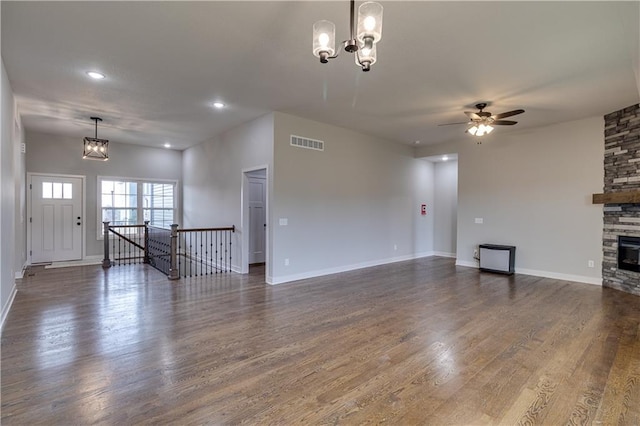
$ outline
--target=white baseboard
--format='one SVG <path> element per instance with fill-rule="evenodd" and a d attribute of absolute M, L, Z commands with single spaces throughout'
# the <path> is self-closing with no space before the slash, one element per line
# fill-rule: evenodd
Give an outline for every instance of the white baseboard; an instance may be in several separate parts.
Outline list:
<path fill-rule="evenodd" d="M 0 322 L 0 332 L 4 329 L 5 321 L 7 317 L 13 302 L 17 293 L 17 288 L 15 284 L 14 282 L 14 284 L 11 293 L 7 301 L 3 307 L 2 306 L 2 310 Z"/>
<path fill-rule="evenodd" d="M 553 279 L 583 283 L 602 286 L 602 278 L 598 278 L 568 274 L 537 270 L 520 268 L 516 268 L 514 273 L 518 274 L 534 276 Z M 456 261 L 456 266 L 479 268 L 478 262 L 461 261 Z"/>
<path fill-rule="evenodd" d="M 287 275 L 278 277 L 267 277 L 266 282 L 269 284 L 274 285 L 311 278 L 344 272 L 376 266 L 410 260 L 426 257 L 433 256 L 434 252 L 423 252 L 410 255 L 401 256 L 390 258 L 364 262 L 336 267 L 306 272 L 304 273 Z"/>
<path fill-rule="evenodd" d="M 455 265 L 457 266 L 470 267 L 474 268 L 478 268 L 479 266 L 477 261 L 465 261 L 457 259 Z"/>
<path fill-rule="evenodd" d="M 602 278 L 589 277 L 576 275 L 535 270 L 516 268 L 516 273 L 521 274 L 540 277 L 563 280 L 595 285 L 602 286 Z"/>
<path fill-rule="evenodd" d="M 443 257 L 452 258 L 456 258 L 456 253 L 442 252 L 438 251 L 434 251 L 433 254 L 433 256 Z"/>
<path fill-rule="evenodd" d="M 28 266 L 28 264 L 29 263 L 25 262 L 22 267 L 21 270 L 15 273 L 15 279 L 18 280 L 23 278 L 24 276 L 25 271 Z"/>

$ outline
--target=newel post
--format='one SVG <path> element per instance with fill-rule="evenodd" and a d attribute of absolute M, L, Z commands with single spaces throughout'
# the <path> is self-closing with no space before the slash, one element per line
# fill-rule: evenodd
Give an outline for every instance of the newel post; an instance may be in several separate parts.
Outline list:
<path fill-rule="evenodd" d="M 144 256 L 143 263 L 148 264 L 150 263 L 149 252 L 149 225 L 150 221 L 146 220 L 145 222 L 144 220 Z"/>
<path fill-rule="evenodd" d="M 170 255 L 170 268 L 168 278 L 171 280 L 175 280 L 179 279 L 180 274 L 179 274 L 177 258 L 178 254 L 177 252 L 178 248 L 177 240 L 178 236 L 178 224 L 172 224 L 171 227 Z"/>
<path fill-rule="evenodd" d="M 102 262 L 102 267 L 105 268 L 110 268 L 111 264 L 109 252 L 109 221 L 104 221 L 103 223 L 104 237 L 104 258 Z"/>

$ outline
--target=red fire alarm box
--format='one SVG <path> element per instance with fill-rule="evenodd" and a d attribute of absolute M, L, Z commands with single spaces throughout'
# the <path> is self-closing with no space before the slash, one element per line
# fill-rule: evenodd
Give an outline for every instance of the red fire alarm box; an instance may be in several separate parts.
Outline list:
<path fill-rule="evenodd" d="M 426 204 L 421 204 L 421 215 L 426 215 L 427 213 L 427 208 Z"/>

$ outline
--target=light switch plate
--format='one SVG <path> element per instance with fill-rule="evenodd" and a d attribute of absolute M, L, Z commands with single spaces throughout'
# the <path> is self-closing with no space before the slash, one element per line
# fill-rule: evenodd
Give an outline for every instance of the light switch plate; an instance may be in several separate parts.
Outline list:
<path fill-rule="evenodd" d="M 475 223 L 478 224 L 483 224 L 483 218 L 475 218 Z"/>
<path fill-rule="evenodd" d="M 279 218 L 279 225 L 282 226 L 287 226 L 288 224 L 288 218 Z"/>

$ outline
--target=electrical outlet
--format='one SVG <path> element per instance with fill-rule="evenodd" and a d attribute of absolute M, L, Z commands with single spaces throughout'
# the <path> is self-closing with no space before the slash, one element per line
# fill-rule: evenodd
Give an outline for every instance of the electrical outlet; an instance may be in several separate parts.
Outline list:
<path fill-rule="evenodd" d="M 284 264 L 285 266 L 289 266 L 289 258 L 285 258 L 284 260 Z"/>
<path fill-rule="evenodd" d="M 477 259 L 478 257 L 478 250 L 476 249 L 474 249 L 473 255 L 474 259 Z"/>
<path fill-rule="evenodd" d="M 595 265 L 593 260 L 589 260 L 588 263 L 588 267 L 590 268 L 594 268 Z"/>
<path fill-rule="evenodd" d="M 397 245 L 394 244 L 394 251 L 398 250 L 397 249 Z"/>

